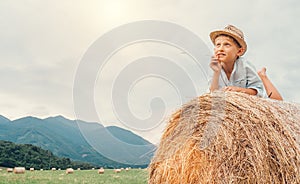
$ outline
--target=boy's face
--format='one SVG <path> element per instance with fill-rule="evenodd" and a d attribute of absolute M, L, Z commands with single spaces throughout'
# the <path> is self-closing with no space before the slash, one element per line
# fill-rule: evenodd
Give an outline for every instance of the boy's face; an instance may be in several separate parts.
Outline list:
<path fill-rule="evenodd" d="M 219 61 L 225 63 L 234 63 L 237 58 L 237 57 L 241 55 L 243 50 L 240 48 L 238 46 L 231 37 L 220 35 L 222 36 L 218 36 L 215 40 L 215 45 L 214 52 L 216 59 L 217 57 Z"/>

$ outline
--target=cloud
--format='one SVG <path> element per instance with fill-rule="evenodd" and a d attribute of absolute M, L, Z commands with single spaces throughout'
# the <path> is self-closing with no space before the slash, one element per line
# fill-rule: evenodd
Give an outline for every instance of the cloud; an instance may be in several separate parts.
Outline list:
<path fill-rule="evenodd" d="M 208 35 L 210 31 L 222 28 L 228 24 L 233 24 L 239 27 L 244 31 L 249 48 L 245 56 L 259 69 L 266 65 L 268 74 L 286 100 L 299 103 L 300 98 L 298 94 L 300 87 L 298 82 L 299 74 L 299 39 L 300 26 L 296 24 L 300 15 L 299 7 L 300 2 L 295 0 L 239 1 L 235 0 L 223 1 L 184 1 L 180 0 L 154 1 L 140 1 L 136 0 L 120 1 L 90 1 L 86 2 L 76 1 L 28 1 L 0 1 L 0 20 L 1 24 L 0 35 L 0 71 L 1 75 L 0 79 L 1 113 L 12 119 L 26 115 L 41 116 L 60 114 L 70 118 L 74 118 L 73 100 L 72 91 L 77 68 L 81 59 L 92 43 L 104 34 L 121 25 L 140 20 L 160 20 L 173 22 L 190 30 L 200 37 L 207 46 L 212 50 L 212 45 Z M 113 122 L 122 126 L 113 115 L 109 98 L 111 86 L 117 75 L 132 62 L 142 57 L 152 55 L 163 56 L 179 63 L 182 68 L 196 81 L 199 74 L 192 63 L 189 57 L 176 48 L 171 48 L 167 45 L 148 45 L 144 44 L 125 48 L 112 58 L 103 72 L 95 82 L 95 101 L 97 105 L 102 104 L 101 110 L 108 114 L 103 123 Z M 139 116 L 149 116 L 151 110 L 151 100 L 153 95 L 164 97 L 167 103 L 166 115 L 162 124 L 158 127 L 150 131 L 135 131 L 141 135 L 154 141 L 158 141 L 167 118 L 176 108 L 193 97 L 187 97 L 182 101 L 178 100 L 173 89 L 169 84 L 150 79 L 139 81 L 144 83 L 136 83 L 136 88 L 131 91 L 132 110 Z M 199 93 L 204 92 L 205 84 L 195 82 Z M 180 81 L 180 74 L 173 79 L 183 86 L 186 81 Z M 99 87 L 99 80 L 106 86 L 106 91 Z M 143 96 L 143 88 L 148 88 Z M 186 61 L 183 65 L 180 61 Z"/>

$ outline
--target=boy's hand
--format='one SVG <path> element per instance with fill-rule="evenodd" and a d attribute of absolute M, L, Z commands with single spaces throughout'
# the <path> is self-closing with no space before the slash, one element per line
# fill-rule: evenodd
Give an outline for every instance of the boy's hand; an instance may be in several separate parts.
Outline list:
<path fill-rule="evenodd" d="M 230 91 L 239 92 L 243 92 L 243 88 L 235 86 L 225 86 L 227 87 L 223 87 L 222 90 L 225 91 Z"/>
<path fill-rule="evenodd" d="M 215 72 L 220 72 L 222 68 L 222 66 L 220 62 L 217 57 L 213 56 L 212 56 L 210 64 L 211 69 Z"/>

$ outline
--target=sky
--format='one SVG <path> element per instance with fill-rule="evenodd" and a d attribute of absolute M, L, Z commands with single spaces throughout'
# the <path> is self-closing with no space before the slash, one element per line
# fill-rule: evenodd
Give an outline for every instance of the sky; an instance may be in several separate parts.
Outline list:
<path fill-rule="evenodd" d="M 60 115 L 69 118 L 101 123 L 106 126 L 119 126 L 135 132 L 153 143 L 158 143 L 169 116 L 183 104 L 206 92 L 208 87 L 207 78 L 209 60 L 213 47 L 208 35 L 211 31 L 224 28 L 228 24 L 235 25 L 244 32 L 248 48 L 245 57 L 258 69 L 266 67 L 267 73 L 286 101 L 300 103 L 300 84 L 297 80 L 300 76 L 300 54 L 299 49 L 300 33 L 300 2 L 296 0 L 258 0 L 246 1 L 230 0 L 226 1 L 182 0 L 149 1 L 145 0 L 75 0 L 0 0 L 0 114 L 12 120 L 27 116 L 42 118 Z"/>

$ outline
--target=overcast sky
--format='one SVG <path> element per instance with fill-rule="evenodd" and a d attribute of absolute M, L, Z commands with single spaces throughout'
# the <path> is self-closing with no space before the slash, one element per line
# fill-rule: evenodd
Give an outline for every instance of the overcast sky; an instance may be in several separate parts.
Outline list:
<path fill-rule="evenodd" d="M 254 0 L 250 1 L 230 0 L 224 1 L 210 0 L 171 0 L 159 1 L 137 0 L 100 0 L 96 1 L 48 0 L 0 0 L 0 114 L 12 120 L 27 116 L 32 116 L 43 118 L 51 116 L 62 115 L 70 119 L 81 117 L 88 121 L 96 121 L 106 125 L 117 125 L 133 131 L 153 142 L 157 143 L 165 126 L 165 122 L 169 115 L 177 109 L 184 103 L 194 98 L 193 94 L 202 95 L 207 89 L 205 74 L 201 73 L 193 62 L 192 57 L 179 48 L 166 43 L 146 41 L 124 45 L 120 45 L 120 49 L 113 52 L 103 68 L 95 67 L 96 75 L 92 85 L 93 93 L 92 99 L 99 118 L 89 117 L 87 113 L 81 116 L 74 108 L 74 99 L 80 104 L 87 99 L 79 99 L 73 96 L 77 76 L 86 54 L 97 40 L 126 24 L 146 20 L 152 20 L 169 22 L 192 32 L 206 45 L 209 52 L 213 48 L 208 36 L 210 32 L 216 29 L 221 29 L 228 24 L 232 24 L 243 30 L 248 46 L 248 50 L 245 55 L 258 69 L 265 66 L 268 74 L 283 96 L 286 101 L 300 103 L 300 85 L 299 81 L 300 73 L 300 54 L 299 50 L 300 40 L 300 26 L 298 18 L 300 17 L 300 0 Z M 155 60 L 165 63 L 163 58 L 174 63 L 170 66 L 152 64 L 141 69 L 135 63 L 150 56 L 160 57 Z M 114 102 L 116 95 L 121 101 L 124 97 L 128 102 L 131 115 L 143 120 L 129 122 L 131 116 L 125 117 L 122 106 L 112 107 L 122 102 Z M 182 92 L 189 81 L 193 83 L 196 93 Z M 145 72 L 145 76 L 140 76 L 132 82 L 125 80 L 131 80 L 135 72 Z M 203 52 L 203 58 L 207 58 L 211 54 L 204 48 L 200 48 L 198 52 Z M 85 84 L 79 83 L 78 90 L 85 92 L 86 88 Z M 200 65 L 208 66 L 209 61 L 202 61 Z M 157 71 L 161 75 L 155 74 L 153 66 L 157 66 Z M 171 35 L 177 34 L 177 30 L 168 32 Z M 113 93 L 114 84 L 120 84 Z M 88 113 L 90 109 L 81 106 Z M 111 42 L 114 43 L 114 37 L 110 36 Z M 170 69 L 166 75 L 165 67 Z M 79 80 L 84 81 L 84 77 L 80 76 Z M 158 117 L 147 119 L 153 115 Z M 117 76 L 124 73 L 121 78 Z"/>

